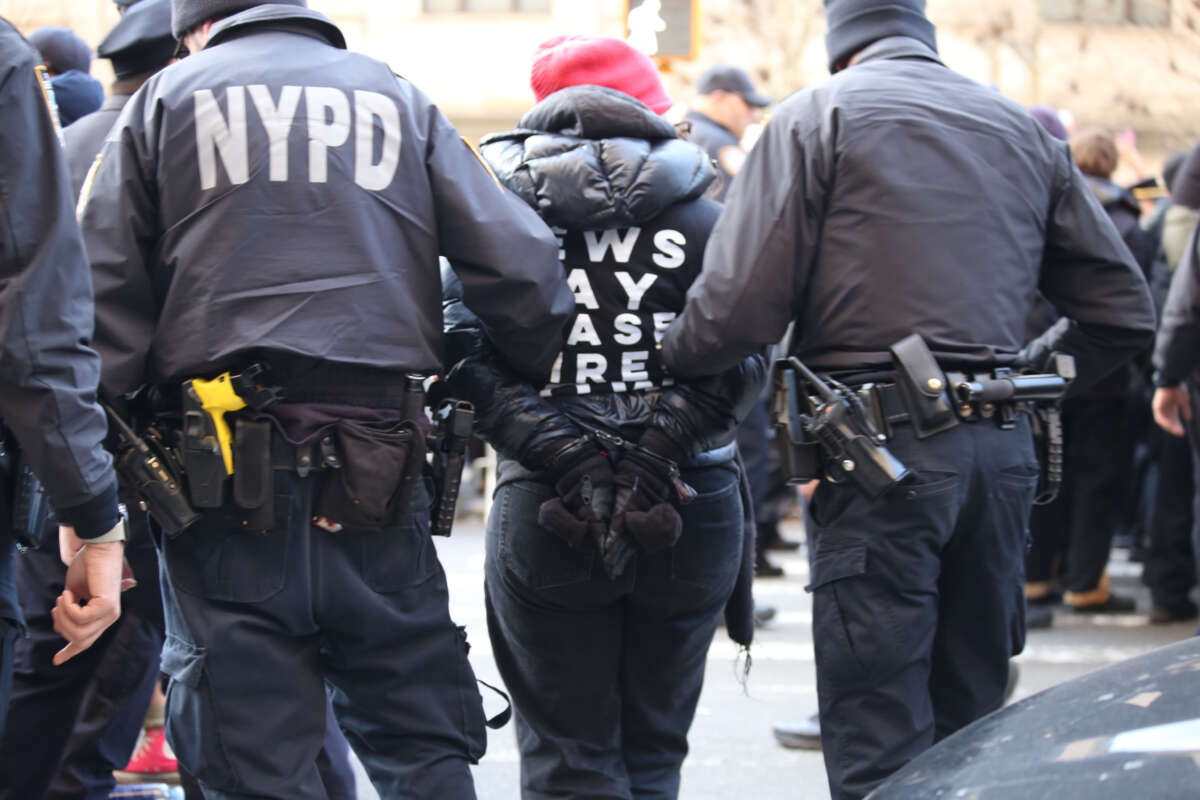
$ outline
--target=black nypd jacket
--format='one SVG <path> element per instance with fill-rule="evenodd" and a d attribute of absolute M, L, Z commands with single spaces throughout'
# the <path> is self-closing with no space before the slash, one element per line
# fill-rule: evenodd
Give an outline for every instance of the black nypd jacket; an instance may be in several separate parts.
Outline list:
<path fill-rule="evenodd" d="M 814 368 L 830 370 L 889 367 L 889 346 L 914 332 L 922 334 L 939 361 L 948 366 L 985 368 L 1016 363 L 1025 343 L 1025 323 L 1039 289 L 1064 319 L 1022 354 L 1039 369 L 1052 350 L 1075 355 L 1080 378 L 1071 389 L 1078 392 L 1149 344 L 1156 323 L 1145 279 L 1070 157 L 1067 145 L 1051 138 L 1020 106 L 946 68 L 931 49 L 910 38 L 891 37 L 868 46 L 854 65 L 781 103 L 735 181 L 705 256 L 704 273 L 691 289 L 687 309 L 663 339 L 665 362 L 676 375 L 708 374 L 729 367 L 752 349 L 777 341 L 794 320 L 793 351 Z"/>
<path fill-rule="evenodd" d="M 679 385 L 662 370 L 656 345 L 664 329 L 682 308 L 688 287 L 698 274 L 707 237 L 721 206 L 701 197 L 714 177 L 709 160 L 699 148 L 680 139 L 671 125 L 626 94 L 599 87 L 582 85 L 557 92 L 525 114 L 517 131 L 486 137 L 480 149 L 502 182 L 540 214 L 558 235 L 560 260 L 576 299 L 576 314 L 568 325 L 562 354 L 541 397 L 531 386 L 505 375 L 499 359 L 469 358 L 450 374 L 457 390 L 476 402 L 480 430 L 502 455 L 536 471 L 562 443 L 598 428 L 634 441 L 649 424 L 660 428 L 691 457 L 728 444 L 761 388 L 766 364 L 754 355 L 712 379 Z M 446 332 L 461 343 L 449 347 L 464 356 L 481 345 L 458 301 L 455 281 L 446 278 Z"/>
<path fill-rule="evenodd" d="M 73 523 L 85 539 L 105 533 L 118 523 L 116 483 L 110 456 L 100 447 L 108 426 L 95 397 L 101 363 L 87 343 L 92 333 L 92 284 L 74 213 L 74 202 L 55 128 L 34 68 L 42 61 L 13 27 L 0 18 L 0 104 L 5 120 L 0 127 L 0 419 L 15 435 L 30 464 L 44 484 L 61 521 Z M 18 612 L 4 601 L 11 550 L 7 520 L 0 524 L 0 617 L 16 618 Z"/>
<path fill-rule="evenodd" d="M 116 395 L 142 385 L 214 372 L 237 364 L 248 350 L 275 351 L 350 365 L 433 374 L 442 364 L 439 253 L 453 259 L 470 305 L 510 365 L 531 380 L 544 380 L 561 344 L 561 328 L 572 302 L 557 262 L 557 241 L 538 216 L 503 189 L 426 96 L 379 61 L 345 51 L 343 36 L 327 18 L 304 8 L 283 4 L 258 6 L 218 22 L 205 49 L 156 74 L 128 101 L 103 150 L 84 204 L 82 224 L 96 283 L 96 343 L 103 359 L 103 387 Z"/>

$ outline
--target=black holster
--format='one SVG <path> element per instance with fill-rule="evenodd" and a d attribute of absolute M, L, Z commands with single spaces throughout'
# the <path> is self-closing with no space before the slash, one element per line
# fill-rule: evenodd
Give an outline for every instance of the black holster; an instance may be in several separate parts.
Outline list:
<path fill-rule="evenodd" d="M 315 511 L 318 516 L 350 528 L 378 531 L 395 523 L 410 505 L 413 484 L 421 475 L 425 460 L 425 439 L 414 420 L 406 420 L 399 423 L 369 423 L 342 421 L 337 423 L 334 433 L 341 468 L 327 474 Z"/>

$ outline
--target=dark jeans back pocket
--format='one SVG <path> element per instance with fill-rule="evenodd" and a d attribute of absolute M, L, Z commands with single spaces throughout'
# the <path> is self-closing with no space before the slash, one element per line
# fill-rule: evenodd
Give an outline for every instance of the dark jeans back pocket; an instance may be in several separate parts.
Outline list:
<path fill-rule="evenodd" d="M 709 468 L 705 479 L 697 480 L 694 473 L 684 475 L 685 479 L 701 492 L 693 501 L 679 508 L 684 527 L 680 539 L 672 549 L 672 576 L 677 580 L 716 589 L 731 587 L 740 569 L 743 531 L 743 510 L 736 474 L 724 468 Z"/>
<path fill-rule="evenodd" d="M 283 589 L 293 532 L 291 528 L 291 496 L 276 494 L 275 499 L 275 529 L 264 533 L 249 530 L 245 524 L 248 513 L 229 504 L 224 508 L 202 512 L 200 520 L 176 537 L 164 537 L 162 542 L 163 554 L 172 586 L 180 591 L 212 600 L 232 602 L 263 602 Z"/>
<path fill-rule="evenodd" d="M 497 490 L 492 511 L 488 521 L 489 535 L 497 538 L 499 562 L 524 585 L 538 590 L 581 583 L 589 581 L 596 552 L 590 543 L 583 549 L 572 548 L 563 538 L 541 527 L 538 522 L 538 511 L 541 504 L 555 496 L 553 488 L 531 481 L 518 481 L 504 485 Z"/>

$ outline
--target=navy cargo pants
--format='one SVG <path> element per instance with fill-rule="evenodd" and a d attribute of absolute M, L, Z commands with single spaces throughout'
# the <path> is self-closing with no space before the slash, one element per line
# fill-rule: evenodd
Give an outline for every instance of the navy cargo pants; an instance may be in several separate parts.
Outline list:
<path fill-rule="evenodd" d="M 423 486 L 414 491 L 410 512 L 396 525 L 379 532 L 348 530 L 333 535 L 310 525 L 313 501 L 325 476 L 275 472 L 275 528 L 265 535 L 245 531 L 240 510 L 233 507 L 206 512 L 200 522 L 177 537 L 162 541 L 163 583 L 167 630 L 162 669 L 169 674 L 167 736 L 181 763 L 200 780 L 208 800 L 326 798 L 317 764 L 326 726 L 326 682 L 338 721 L 384 800 L 473 800 L 475 794 L 468 765 L 481 757 L 485 746 L 483 706 L 466 653 L 465 634 L 450 620 L 445 577 L 429 535 L 428 498 Z"/>
<path fill-rule="evenodd" d="M 504 467 L 487 528 L 486 593 L 489 632 L 498 668 L 512 697 L 521 761 L 521 797 L 527 800 L 672 800 L 679 795 L 681 765 L 687 753 L 687 737 L 701 689 L 708 650 L 741 566 L 744 526 L 738 473 L 732 464 L 682 470 L 682 478 L 700 494 L 681 510 L 684 533 L 675 547 L 653 555 L 640 554 L 616 582 L 606 578 L 595 549 L 577 550 L 536 522 L 540 504 L 556 495 L 553 488 L 535 479 L 504 483 Z"/>
<path fill-rule="evenodd" d="M 909 425 L 898 424 L 888 448 L 916 474 L 873 502 L 850 487 L 821 483 L 811 506 L 816 528 L 812 541 L 813 630 L 824 757 L 833 800 L 858 800 L 930 745 L 1002 705 L 1010 660 L 1024 645 L 1023 559 L 1038 470 L 1028 423 L 1022 415 L 1015 430 L 1002 430 L 989 421 L 965 424 L 918 442 Z"/>

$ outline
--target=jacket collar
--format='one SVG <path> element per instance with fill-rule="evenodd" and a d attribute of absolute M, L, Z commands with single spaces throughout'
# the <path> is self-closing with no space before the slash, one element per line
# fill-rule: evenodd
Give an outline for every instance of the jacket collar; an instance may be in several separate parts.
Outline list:
<path fill-rule="evenodd" d="M 923 59 L 944 65 L 936 52 L 918 40 L 909 37 L 899 36 L 894 36 L 881 39 L 864 48 L 855 63 L 857 65 L 873 61 L 889 59 Z"/>
<path fill-rule="evenodd" d="M 256 6 L 221 20 L 213 25 L 206 48 L 237 37 L 248 32 L 253 28 L 274 23 L 281 23 L 273 26 L 305 32 L 325 40 L 338 49 L 346 49 L 346 43 L 342 33 L 331 20 L 318 12 L 300 6 L 277 4 L 265 4 Z"/>

